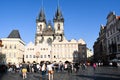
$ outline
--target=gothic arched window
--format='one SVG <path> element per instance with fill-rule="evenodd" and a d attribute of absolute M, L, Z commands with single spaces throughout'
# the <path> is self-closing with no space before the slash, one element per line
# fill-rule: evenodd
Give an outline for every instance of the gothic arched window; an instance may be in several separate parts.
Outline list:
<path fill-rule="evenodd" d="M 58 24 L 58 30 L 60 30 L 60 24 Z"/>
<path fill-rule="evenodd" d="M 40 31 L 42 31 L 42 25 L 40 25 Z"/>

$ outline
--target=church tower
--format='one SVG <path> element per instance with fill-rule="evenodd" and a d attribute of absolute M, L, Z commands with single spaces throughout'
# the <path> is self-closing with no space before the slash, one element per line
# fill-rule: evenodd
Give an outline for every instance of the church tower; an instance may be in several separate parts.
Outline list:
<path fill-rule="evenodd" d="M 61 11 L 59 6 L 58 5 L 57 10 L 55 14 L 55 16 L 53 20 L 54 24 L 55 34 L 56 38 L 58 41 L 62 41 L 63 40 L 64 32 L 64 19 Z"/>
<path fill-rule="evenodd" d="M 38 43 L 42 43 L 44 37 L 43 36 L 43 32 L 46 28 L 46 20 L 45 16 L 44 9 L 42 8 L 37 19 L 36 20 L 36 27 L 37 25 L 36 30 L 35 41 L 35 45 L 40 44 Z"/>

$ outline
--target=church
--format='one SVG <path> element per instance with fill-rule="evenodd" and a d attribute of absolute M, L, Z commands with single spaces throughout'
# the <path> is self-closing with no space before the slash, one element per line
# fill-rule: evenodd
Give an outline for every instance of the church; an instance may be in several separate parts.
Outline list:
<path fill-rule="evenodd" d="M 73 40 L 68 40 L 65 38 L 64 29 L 64 18 L 61 11 L 59 6 L 58 6 L 54 16 L 53 19 L 53 25 L 55 26 L 52 26 L 51 22 L 47 22 L 44 10 L 42 7 L 41 10 L 39 14 L 37 19 L 36 20 L 36 28 L 35 39 L 35 43 L 30 42 L 27 46 L 26 44 L 24 56 L 24 60 L 27 61 L 33 62 L 34 61 L 38 62 L 43 61 L 60 62 L 70 61 L 71 62 L 77 62 L 86 61 L 86 44 L 84 40 L 82 39 L 77 40 L 71 39 Z"/>
<path fill-rule="evenodd" d="M 36 20 L 36 26 L 35 39 L 34 43 L 32 42 L 31 42 L 26 45 L 24 41 L 21 38 L 20 34 L 18 30 L 13 30 L 7 38 L 2 38 L 3 44 L 4 45 L 2 48 L 2 53 L 6 55 L 6 62 L 9 63 L 19 63 L 23 62 L 23 61 L 32 63 L 34 61 L 38 63 L 39 63 L 42 61 L 59 62 L 67 62 L 65 61 L 74 62 L 85 62 L 87 58 L 87 50 L 85 41 L 82 39 L 77 40 L 73 39 L 72 40 L 68 40 L 65 38 L 64 25 L 64 18 L 59 6 L 58 5 L 56 12 L 55 10 L 55 14 L 53 18 L 53 26 L 51 22 L 46 20 L 46 15 L 44 11 L 43 7 L 42 7 L 38 16 Z"/>

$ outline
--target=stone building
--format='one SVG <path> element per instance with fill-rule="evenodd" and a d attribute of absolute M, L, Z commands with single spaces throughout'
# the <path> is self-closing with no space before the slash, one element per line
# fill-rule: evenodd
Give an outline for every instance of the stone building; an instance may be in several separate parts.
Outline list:
<path fill-rule="evenodd" d="M 21 63 L 23 60 L 23 56 L 25 47 L 25 43 L 24 42 L 21 38 L 18 30 L 13 30 L 9 35 L 7 38 L 3 38 L 1 39 L 4 46 L 2 48 L 2 53 L 6 55 L 6 63 L 13 63 L 11 64 L 17 63 Z"/>
<path fill-rule="evenodd" d="M 117 16 L 114 12 L 110 12 L 107 17 L 106 29 L 106 33 L 107 45 L 107 54 L 109 57 L 108 56 L 109 60 L 116 58 L 118 54 L 119 56 L 120 52 L 120 16 Z"/>
<path fill-rule="evenodd" d="M 20 63 L 24 61 L 26 62 L 30 62 L 32 63 L 34 61 L 39 63 L 39 62 L 43 61 L 60 62 L 70 61 L 71 62 L 86 62 L 87 56 L 86 48 L 86 44 L 84 40 L 82 39 L 77 40 L 73 39 L 72 40 L 68 40 L 65 38 L 64 29 L 64 18 L 61 11 L 59 6 L 58 5 L 56 12 L 55 11 L 55 16 L 53 18 L 53 26 L 52 24 L 49 20 L 49 22 L 47 22 L 45 14 L 43 7 L 42 7 L 40 12 L 36 20 L 36 27 L 35 40 L 34 44 L 33 42 L 31 42 L 26 45 L 25 44 L 22 40 L 21 38 L 18 30 L 13 30 L 7 38 L 2 38 L 2 39 L 4 46 L 3 48 L 2 46 L 2 51 L 5 55 L 6 53 L 6 62 L 9 63 Z"/>
<path fill-rule="evenodd" d="M 95 42 L 93 47 L 94 49 L 94 58 L 95 62 L 105 62 L 107 58 L 106 57 L 106 26 L 101 25 L 100 28 L 99 37 L 98 37 L 96 42 Z"/>
<path fill-rule="evenodd" d="M 101 25 L 100 31 L 99 33 L 99 37 L 98 37 L 96 42 L 95 42 L 93 47 L 94 49 L 94 58 L 96 62 L 102 61 L 103 62 L 105 61 L 106 62 L 113 59 L 120 58 L 120 16 L 117 16 L 114 12 L 110 12 L 107 17 L 107 21 L 105 26 Z"/>
<path fill-rule="evenodd" d="M 59 6 L 58 6 L 53 19 L 53 26 L 52 24 L 49 20 L 48 24 L 45 16 L 45 13 L 43 8 L 42 8 L 38 17 L 36 20 L 36 30 L 35 39 L 35 43 L 30 42 L 27 46 L 26 45 L 24 57 L 25 61 L 31 61 L 29 62 L 38 61 L 36 62 L 45 61 L 52 61 L 57 62 L 61 61 L 63 62 L 67 61 L 74 62 L 86 61 L 87 56 L 86 51 L 86 44 L 84 40 L 82 39 L 77 40 L 73 39 L 72 40 L 68 40 L 65 38 L 64 29 L 64 18 L 61 11 Z"/>

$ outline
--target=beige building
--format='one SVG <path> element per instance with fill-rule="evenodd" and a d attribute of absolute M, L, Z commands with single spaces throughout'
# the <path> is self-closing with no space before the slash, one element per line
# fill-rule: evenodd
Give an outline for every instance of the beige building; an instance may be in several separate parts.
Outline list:
<path fill-rule="evenodd" d="M 49 23 L 47 24 L 44 11 L 43 8 L 42 8 L 38 17 L 36 20 L 36 31 L 35 40 L 35 44 L 31 42 L 27 45 L 26 46 L 24 55 L 24 59 L 27 63 L 28 61 L 30 62 L 37 61 L 35 62 L 45 61 L 49 61 L 54 62 L 52 61 L 59 62 L 59 61 L 66 62 L 64 61 L 76 62 L 85 61 L 87 56 L 86 53 L 86 44 L 84 40 L 82 39 L 77 40 L 71 39 L 73 40 L 68 40 L 65 38 L 64 31 L 64 19 L 62 15 L 62 13 L 59 7 L 58 7 L 54 17 L 53 20 L 53 25 L 54 25 L 53 27 L 51 22 L 47 22 Z"/>
<path fill-rule="evenodd" d="M 87 58 L 92 57 L 90 56 L 94 56 L 93 55 L 92 49 L 91 51 L 88 47 L 87 50 Z"/>
<path fill-rule="evenodd" d="M 9 63 L 20 63 L 24 61 L 26 62 L 30 62 L 32 63 L 34 61 L 40 63 L 38 62 L 45 61 L 58 62 L 62 61 L 63 62 L 67 61 L 74 62 L 85 62 L 87 57 L 86 50 L 86 44 L 84 40 L 83 39 L 75 40 L 76 39 L 68 40 L 66 39 L 64 33 L 64 19 L 62 15 L 62 13 L 59 7 L 58 7 L 54 17 L 53 20 L 53 26 L 51 22 L 46 22 L 45 14 L 43 8 L 42 8 L 38 17 L 36 20 L 36 28 L 35 39 L 35 43 L 32 42 L 28 43 L 25 47 L 25 43 L 22 40 L 18 31 L 19 30 L 13 30 L 7 38 L 2 38 L 3 43 L 2 52 L 4 54 L 6 54 L 6 62 Z"/>
<path fill-rule="evenodd" d="M 16 63 L 21 63 L 23 60 L 23 56 L 25 44 L 22 40 L 18 31 L 19 30 L 13 30 L 7 38 L 3 38 L 1 39 L 3 43 L 2 52 L 2 53 L 6 55 L 6 63 L 13 63 L 11 64 Z"/>
<path fill-rule="evenodd" d="M 52 42 L 52 45 L 50 46 L 47 45 L 47 43 L 43 45 L 39 45 L 35 46 L 34 43 L 30 42 L 25 48 L 24 60 L 27 62 L 31 62 L 32 63 L 34 61 L 38 62 L 43 61 L 59 62 L 61 61 L 63 62 L 67 61 L 74 62 L 79 62 L 85 60 L 86 60 L 86 46 L 85 42 L 81 39 L 77 41 L 73 39 L 73 40 L 70 41 L 64 40 L 61 42 L 56 41 Z"/>

